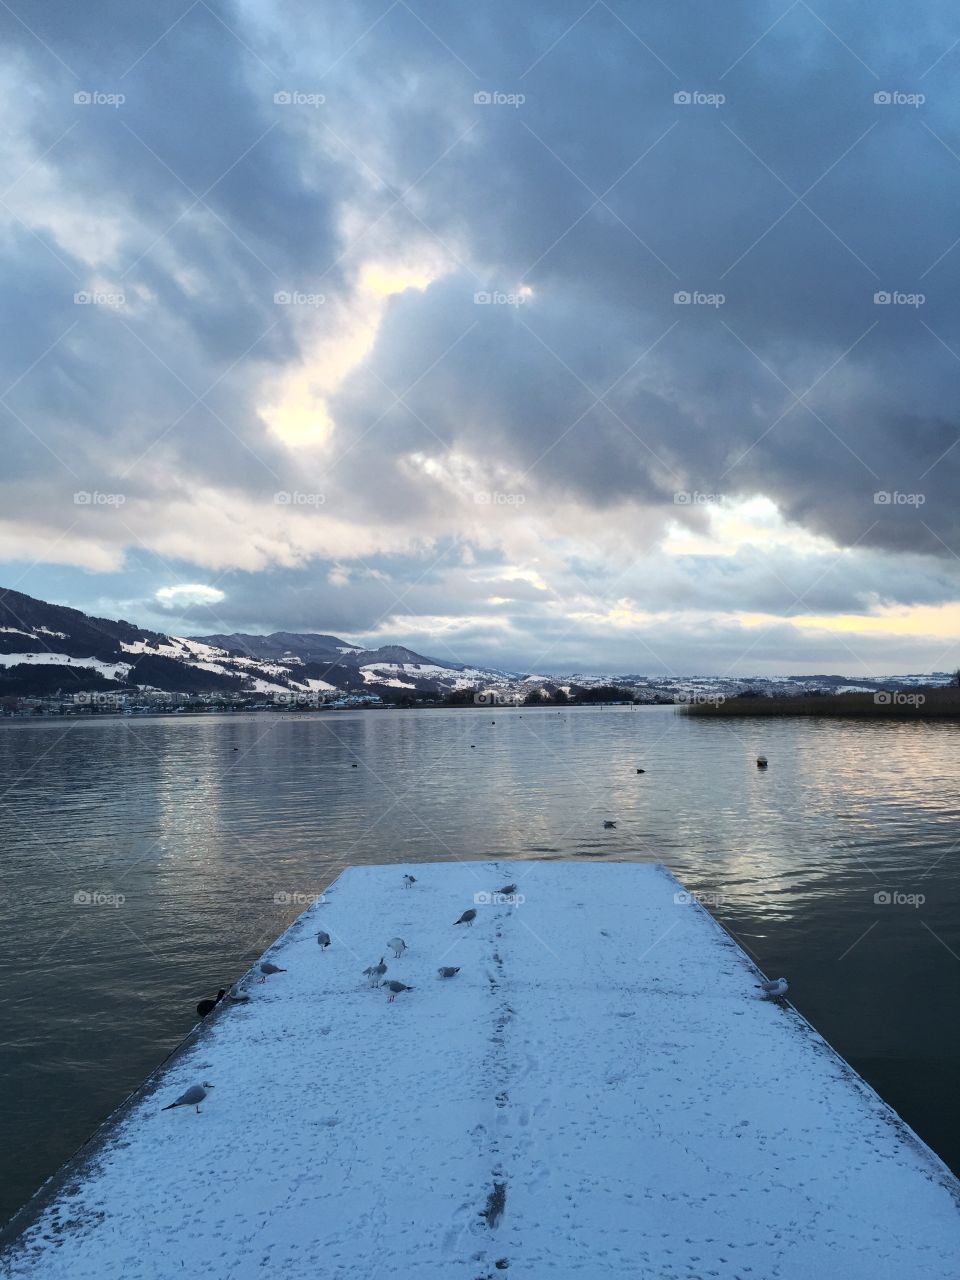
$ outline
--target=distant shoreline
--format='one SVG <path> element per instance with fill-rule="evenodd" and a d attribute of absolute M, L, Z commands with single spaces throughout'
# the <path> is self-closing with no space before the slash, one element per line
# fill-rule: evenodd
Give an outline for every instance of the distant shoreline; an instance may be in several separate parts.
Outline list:
<path fill-rule="evenodd" d="M 902 690 L 867 693 L 850 693 L 816 696 L 804 695 L 793 697 L 738 697 L 721 700 L 689 703 L 683 709 L 684 714 L 701 718 L 755 717 L 807 717 L 887 719 L 901 721 L 921 719 L 960 719 L 960 688 L 938 687 L 906 692 Z"/>

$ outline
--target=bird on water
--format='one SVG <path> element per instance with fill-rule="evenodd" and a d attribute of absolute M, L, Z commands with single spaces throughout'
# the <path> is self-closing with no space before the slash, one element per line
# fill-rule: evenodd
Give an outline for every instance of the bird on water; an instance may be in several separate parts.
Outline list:
<path fill-rule="evenodd" d="M 201 1019 L 205 1018 L 216 1006 L 224 997 L 226 993 L 226 989 L 220 989 L 215 999 L 205 999 L 200 1001 L 196 1007 L 197 1013 Z"/>
<path fill-rule="evenodd" d="M 190 1087 L 172 1103 L 162 1109 L 163 1111 L 182 1106 L 195 1105 L 198 1115 L 200 1111 L 200 1103 L 206 1098 L 208 1090 L 215 1087 L 206 1081 L 201 1084 L 196 1084 Z"/>
<path fill-rule="evenodd" d="M 617 825 L 615 821 L 611 820 L 604 820 L 603 825 L 604 829 L 615 829 Z"/>
<path fill-rule="evenodd" d="M 472 924 L 477 915 L 476 909 L 467 909 L 455 923 L 454 921 L 454 925 L 465 924 Z"/>

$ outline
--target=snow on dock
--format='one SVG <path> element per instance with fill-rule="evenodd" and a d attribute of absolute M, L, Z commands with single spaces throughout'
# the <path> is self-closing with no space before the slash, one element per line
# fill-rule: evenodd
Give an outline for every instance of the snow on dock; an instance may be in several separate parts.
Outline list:
<path fill-rule="evenodd" d="M 287 972 L 243 979 L 250 1003 L 222 1005 L 11 1226 L 3 1275 L 51 1280 L 150 1280 L 173 1277 L 363 1280 L 514 1276 L 675 1280 L 948 1279 L 960 1274 L 958 1183 L 945 1166 L 793 1010 L 761 1000 L 751 961 L 663 868 L 649 865 L 506 861 L 349 868 L 266 954 Z M 361 975 L 384 955 L 390 977 L 413 987 L 390 1002 Z M 160 1109 L 200 1080 L 215 1085 L 200 1108 Z M 474 901 L 513 882 L 524 901 Z M 386 942 L 396 935 L 408 945 L 396 960 Z M 453 978 L 438 978 L 440 965 L 460 966 Z M 329 949 L 316 945 L 320 928 L 332 935 Z M 452 924 L 476 904 L 473 924 Z"/>

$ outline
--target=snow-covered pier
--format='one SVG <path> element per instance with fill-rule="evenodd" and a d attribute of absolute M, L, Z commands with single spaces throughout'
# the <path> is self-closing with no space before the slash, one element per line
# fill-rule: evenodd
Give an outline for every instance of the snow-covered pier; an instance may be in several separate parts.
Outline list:
<path fill-rule="evenodd" d="M 954 1280 L 960 1272 L 958 1182 L 944 1165 L 794 1010 L 761 999 L 756 969 L 733 941 L 663 868 L 650 865 L 480 861 L 352 868 L 273 945 L 266 958 L 284 970 L 261 982 L 256 968 L 240 984 L 250 1002 L 221 1006 L 7 1230 L 3 1275 L 34 1280 L 167 1280 L 172 1277 L 370 1280 L 512 1276 L 633 1280 L 833 1280 Z M 383 956 L 391 978 L 414 989 L 389 997 L 362 974 Z M 214 1085 L 200 1108 L 161 1109 L 202 1080 Z M 398 959 L 386 943 L 396 936 L 407 944 Z M 460 969 L 450 979 L 437 976 L 440 965 Z M 504 900 L 483 897 L 516 885 Z M 453 925 L 471 907 L 474 921 Z"/>

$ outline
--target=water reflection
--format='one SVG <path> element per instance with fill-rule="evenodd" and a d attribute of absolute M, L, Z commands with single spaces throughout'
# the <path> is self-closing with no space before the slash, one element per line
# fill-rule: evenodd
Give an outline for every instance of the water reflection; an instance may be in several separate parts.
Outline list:
<path fill-rule="evenodd" d="M 663 861 L 692 889 L 709 896 L 715 912 L 768 972 L 788 973 L 797 1005 L 955 1167 L 960 1168 L 960 1107 L 948 1082 L 960 1059 L 958 885 L 958 727 L 947 723 L 700 721 L 677 715 L 672 708 L 543 711 L 482 710 L 13 723 L 0 725 L 7 897 L 0 908 L 8 958 L 3 1059 L 8 1078 L 2 1147 L 4 1211 L 9 1213 L 156 1063 L 191 1025 L 195 1002 L 241 970 L 300 909 L 288 895 L 316 893 L 347 863 L 489 857 L 591 857 Z M 120 907 L 74 905 L 75 893 L 98 891 L 124 896 Z M 874 901 L 880 893 L 925 896 L 920 906 Z"/>

